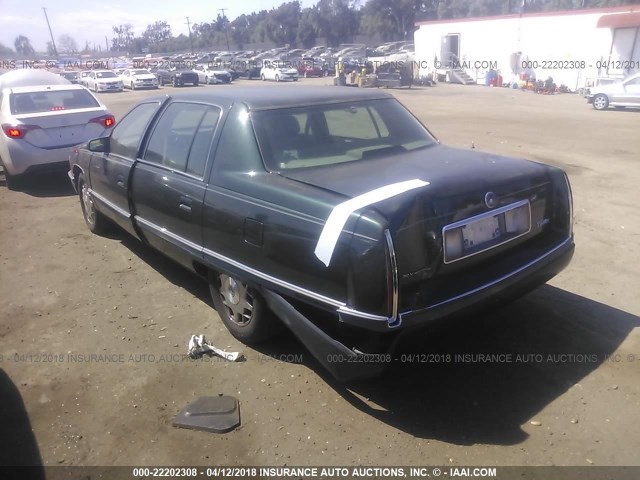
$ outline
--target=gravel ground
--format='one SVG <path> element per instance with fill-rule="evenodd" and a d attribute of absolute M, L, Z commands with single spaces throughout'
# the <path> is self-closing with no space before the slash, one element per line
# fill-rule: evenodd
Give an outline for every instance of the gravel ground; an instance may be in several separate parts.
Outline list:
<path fill-rule="evenodd" d="M 392 91 L 444 143 L 547 162 L 567 170 L 574 190 L 576 253 L 570 267 L 552 281 L 518 301 L 487 315 L 434 325 L 402 346 L 401 355 L 420 354 L 413 362 L 396 362 L 387 377 L 345 385 L 334 382 L 290 334 L 257 350 L 242 345 L 226 332 L 211 305 L 205 283 L 120 231 L 104 238 L 90 234 L 83 221 L 78 200 L 64 175 L 40 179 L 16 193 L 0 187 L 0 384 L 1 464 L 40 461 L 47 465 L 285 465 L 640 465 L 640 374 L 640 273 L 640 222 L 637 203 L 640 178 L 640 110 L 596 112 L 578 95 L 545 96 L 515 90 L 443 85 Z M 236 396 L 240 402 L 242 427 L 223 436 L 171 427 L 172 416 L 196 397 L 220 393 Z M 204 333 L 215 346 L 244 352 L 246 362 L 183 359 L 190 334 Z M 99 94 L 118 119 L 137 101 L 157 92 Z M 294 95 L 298 84 L 329 84 L 328 79 L 305 79 L 295 84 L 251 82 L 257 88 L 289 88 Z M 478 354 L 504 354 L 503 361 L 488 362 Z M 237 88 L 233 85 L 198 88 Z"/>

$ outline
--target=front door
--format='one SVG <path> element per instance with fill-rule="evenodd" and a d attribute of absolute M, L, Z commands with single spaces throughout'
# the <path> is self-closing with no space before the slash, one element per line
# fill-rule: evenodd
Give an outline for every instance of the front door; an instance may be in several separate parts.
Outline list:
<path fill-rule="evenodd" d="M 109 141 L 109 151 L 105 153 L 94 153 L 90 161 L 89 176 L 92 197 L 99 205 L 100 210 L 126 230 L 135 235 L 132 224 L 128 198 L 129 179 L 131 170 L 137 157 L 141 139 L 147 126 L 160 106 L 160 102 L 151 102 L 138 105 L 132 110 L 116 125 L 111 133 Z"/>

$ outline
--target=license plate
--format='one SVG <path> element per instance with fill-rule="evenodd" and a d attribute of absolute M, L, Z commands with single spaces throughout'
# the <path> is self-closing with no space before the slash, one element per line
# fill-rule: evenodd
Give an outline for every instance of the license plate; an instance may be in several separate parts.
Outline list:
<path fill-rule="evenodd" d="M 444 263 L 451 263 L 485 251 L 513 240 L 528 233 L 531 229 L 531 220 L 530 205 L 528 201 L 524 200 L 495 210 L 448 225 L 443 228 Z"/>
<path fill-rule="evenodd" d="M 500 237 L 501 233 L 499 220 L 497 216 L 492 216 L 472 222 L 462 227 L 463 249 L 466 250 L 482 245 L 482 244 Z"/>

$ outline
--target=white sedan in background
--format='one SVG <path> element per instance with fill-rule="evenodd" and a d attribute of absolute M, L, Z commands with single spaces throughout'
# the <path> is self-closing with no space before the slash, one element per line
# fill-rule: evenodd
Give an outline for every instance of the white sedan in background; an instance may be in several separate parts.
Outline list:
<path fill-rule="evenodd" d="M 100 92 L 111 91 L 122 92 L 124 88 L 122 81 L 112 70 L 94 70 L 86 77 L 85 86 L 96 93 Z"/>
<path fill-rule="evenodd" d="M 119 75 L 124 87 L 133 90 L 141 88 L 159 88 L 157 77 L 145 69 L 126 69 Z"/>
<path fill-rule="evenodd" d="M 17 188 L 25 177 L 33 173 L 55 171 L 57 167 L 65 167 L 68 171 L 68 158 L 74 147 L 91 139 L 107 135 L 115 124 L 115 118 L 97 98 L 84 87 L 72 84 L 58 75 L 44 71 L 32 71 L 19 70 L 0 75 L 0 162 L 3 165 L 7 187 L 11 189 Z"/>
<path fill-rule="evenodd" d="M 597 110 L 606 110 L 609 106 L 620 107 L 635 107 L 640 108 L 640 72 L 619 81 L 594 87 L 590 87 L 586 94 L 587 100 Z"/>
<path fill-rule="evenodd" d="M 275 80 L 276 82 L 285 81 L 298 81 L 299 76 L 298 71 L 290 66 L 287 62 L 280 60 L 264 60 L 261 71 L 261 80 Z"/>

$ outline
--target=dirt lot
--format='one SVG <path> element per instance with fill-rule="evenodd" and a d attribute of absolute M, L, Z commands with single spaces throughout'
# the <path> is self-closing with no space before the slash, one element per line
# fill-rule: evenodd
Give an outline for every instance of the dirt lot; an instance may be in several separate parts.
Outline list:
<path fill-rule="evenodd" d="M 403 346 L 403 351 L 442 353 L 423 363 L 397 363 L 385 378 L 343 386 L 331 380 L 297 341 L 288 336 L 259 350 L 247 348 L 228 335 L 213 309 L 204 283 L 121 232 L 104 239 L 90 234 L 83 221 L 78 200 L 64 176 L 41 180 L 17 193 L 0 187 L 0 289 L 0 423 L 0 464 L 40 460 L 46 465 L 124 465 L 139 464 L 186 465 L 400 465 L 640 465 L 640 296 L 640 217 L 638 213 L 640 170 L 640 111 L 595 111 L 578 95 L 546 96 L 506 89 L 441 85 L 435 87 L 391 91 L 419 117 L 441 141 L 450 145 L 530 158 L 561 166 L 568 171 L 574 191 L 576 254 L 569 268 L 547 285 L 491 315 L 431 326 L 424 335 Z M 221 436 L 171 427 L 172 416 L 195 397 L 220 393 L 235 395 L 241 403 L 242 428 Z M 189 335 L 203 332 L 214 345 L 244 352 L 246 363 L 183 360 Z M 134 102 L 155 92 L 100 94 L 119 119 Z M 512 362 L 453 361 L 458 353 L 512 354 Z M 118 361 L 81 362 L 79 355 L 109 354 Z M 257 87 L 297 89 L 298 85 L 251 82 Z M 325 84 L 326 78 L 298 82 Z M 237 87 L 202 86 L 209 89 Z"/>

